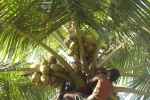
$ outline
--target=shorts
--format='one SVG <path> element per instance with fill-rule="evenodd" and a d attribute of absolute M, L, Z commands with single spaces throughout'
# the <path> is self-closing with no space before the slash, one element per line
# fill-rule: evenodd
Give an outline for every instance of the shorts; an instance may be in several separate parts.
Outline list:
<path fill-rule="evenodd" d="M 77 94 L 72 94 L 72 95 L 74 99 L 75 100 L 87 100 L 86 97 L 81 96 Z"/>

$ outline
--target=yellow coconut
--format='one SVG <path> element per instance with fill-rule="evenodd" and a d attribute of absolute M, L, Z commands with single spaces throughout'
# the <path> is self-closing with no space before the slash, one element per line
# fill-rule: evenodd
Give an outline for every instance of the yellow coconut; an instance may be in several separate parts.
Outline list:
<path fill-rule="evenodd" d="M 78 34 L 74 33 L 69 35 L 69 39 L 74 42 L 77 42 L 78 41 L 77 36 L 77 35 Z"/>
<path fill-rule="evenodd" d="M 40 72 L 40 64 L 33 64 L 29 67 L 32 68 L 37 72 Z"/>
<path fill-rule="evenodd" d="M 52 84 L 50 85 L 53 86 L 55 88 L 60 89 L 58 90 L 62 90 L 64 83 L 64 82 L 61 78 L 57 78 L 57 80 Z"/>
<path fill-rule="evenodd" d="M 73 56 L 78 53 L 78 50 L 74 50 L 76 49 L 72 50 L 68 49 L 67 52 L 68 57 L 69 56 Z"/>
<path fill-rule="evenodd" d="M 35 72 L 40 72 L 40 64 L 33 64 L 29 67 L 31 68 L 35 71 L 27 71 L 23 74 L 20 76 L 29 76 L 33 74 Z"/>
<path fill-rule="evenodd" d="M 57 72 L 64 72 L 65 70 L 63 66 L 59 64 L 57 64 Z"/>
<path fill-rule="evenodd" d="M 70 28 L 68 31 L 69 34 L 71 34 L 75 33 L 75 29 L 74 28 Z"/>
<path fill-rule="evenodd" d="M 57 88 L 61 82 L 63 80 L 61 79 L 57 77 L 57 78 L 54 83 L 51 84 L 51 86 L 54 86 L 52 87 Z"/>
<path fill-rule="evenodd" d="M 41 73 L 44 74 L 48 74 L 50 72 L 50 68 L 46 65 L 41 65 L 40 68 Z"/>
<path fill-rule="evenodd" d="M 57 78 L 53 75 L 50 75 L 49 77 L 49 81 L 50 83 L 54 83 L 56 79 Z"/>
<path fill-rule="evenodd" d="M 74 33 L 69 35 L 69 39 L 74 42 L 77 42 L 78 40 L 77 35 L 78 34 Z M 81 38 L 84 38 L 86 33 L 86 31 L 81 29 L 80 28 L 79 34 L 81 34 Z"/>
<path fill-rule="evenodd" d="M 84 39 L 84 43 L 87 44 L 96 44 L 96 39 L 91 35 L 86 35 Z"/>
<path fill-rule="evenodd" d="M 51 64 L 50 66 L 51 72 L 61 72 L 65 71 L 65 70 L 62 65 L 58 64 Z"/>
<path fill-rule="evenodd" d="M 48 83 L 50 78 L 48 74 L 42 74 L 40 77 L 41 81 L 44 85 Z"/>
<path fill-rule="evenodd" d="M 62 79 L 56 88 L 60 90 L 62 90 L 64 83 L 64 81 Z"/>
<path fill-rule="evenodd" d="M 78 47 L 78 43 L 74 42 L 71 42 L 69 49 L 72 50 L 78 50 L 79 46 Z"/>
<path fill-rule="evenodd" d="M 41 82 L 40 78 L 41 74 L 37 72 L 34 72 L 34 73 L 31 78 L 31 83 L 34 84 L 39 84 Z"/>
<path fill-rule="evenodd" d="M 87 45 L 86 44 L 85 49 L 87 52 L 88 53 L 92 53 L 94 51 L 94 47 L 91 45 Z"/>
<path fill-rule="evenodd" d="M 48 61 L 44 59 L 41 63 L 41 65 L 48 65 Z"/>
<path fill-rule="evenodd" d="M 57 70 L 57 64 L 51 64 L 50 66 L 51 72 L 56 72 Z"/>

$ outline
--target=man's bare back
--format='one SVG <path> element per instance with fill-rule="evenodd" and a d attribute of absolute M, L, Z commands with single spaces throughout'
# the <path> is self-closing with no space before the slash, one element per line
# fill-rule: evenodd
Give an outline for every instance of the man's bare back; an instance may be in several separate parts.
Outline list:
<path fill-rule="evenodd" d="M 91 79 L 90 79 L 89 83 L 94 82 L 98 81 L 97 82 L 97 84 L 94 90 L 93 91 L 92 96 L 93 96 L 99 100 L 105 100 L 113 93 L 114 89 L 114 88 L 111 81 L 107 78 L 107 75 L 105 75 L 101 73 L 99 74 L 93 78 Z"/>
<path fill-rule="evenodd" d="M 76 96 L 78 100 L 105 100 L 112 94 L 114 90 L 114 85 L 113 87 L 112 82 L 115 82 L 116 84 L 116 80 L 120 77 L 120 73 L 118 69 L 110 69 L 112 70 L 107 70 L 101 71 L 93 78 L 89 80 L 89 77 L 87 77 L 87 82 L 88 84 L 97 82 L 97 83 L 91 95 L 87 98 L 80 96 L 81 95 Z M 71 94 L 67 93 L 63 96 L 63 100 L 76 100 L 76 97 L 75 99 L 74 94 Z"/>

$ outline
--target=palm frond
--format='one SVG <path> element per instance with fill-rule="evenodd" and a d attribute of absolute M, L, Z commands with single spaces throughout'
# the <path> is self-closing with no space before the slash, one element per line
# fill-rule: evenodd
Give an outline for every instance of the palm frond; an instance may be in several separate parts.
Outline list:
<path fill-rule="evenodd" d="M 68 22 L 75 16 L 80 29 L 85 29 L 89 32 L 95 37 L 102 37 L 102 44 L 107 45 L 115 36 L 119 43 L 125 43 L 124 48 L 118 52 L 110 61 L 106 60 L 105 65 L 114 68 L 118 68 L 121 72 L 123 76 L 120 79 L 120 83 L 115 86 L 121 86 L 125 85 L 131 89 L 136 88 L 136 90 L 144 92 L 149 92 L 149 82 L 147 76 L 143 75 L 150 75 L 149 70 L 150 46 L 150 30 L 149 28 L 150 24 L 149 17 L 150 11 L 149 7 L 150 5 L 150 1 L 146 0 L 145 1 L 137 0 L 92 0 L 87 1 L 83 0 L 74 1 L 76 0 L 70 0 L 68 4 L 66 0 L 58 0 L 42 1 L 37 0 L 31 1 L 21 0 L 14 0 L 10 1 L 6 0 L 1 0 L 0 3 L 0 53 L 2 61 L 18 62 L 21 58 L 22 59 L 26 54 L 33 53 L 27 58 L 28 62 L 34 62 L 42 59 L 43 55 L 46 59 L 51 55 L 55 54 L 55 52 L 51 54 L 49 52 L 45 52 L 45 48 L 53 47 L 46 50 L 51 51 L 61 52 L 61 50 L 65 51 L 64 44 L 59 43 L 65 38 L 67 34 L 61 26 L 63 25 L 68 29 Z M 13 80 L 11 83 L 10 79 L 6 82 L 6 76 L 5 72 L 0 78 L 2 79 L 2 83 L 5 83 L 4 93 L 8 95 L 8 98 L 4 95 L 4 99 L 9 99 L 12 98 L 17 99 L 22 96 L 23 99 L 30 99 L 30 100 L 39 98 L 42 100 L 42 94 L 47 95 L 46 90 L 42 87 L 35 86 L 29 85 L 22 88 L 16 86 L 16 89 L 11 87 L 16 83 Z M 146 96 L 128 93 L 124 93 L 119 96 L 123 98 L 132 95 L 131 99 L 149 99 L 148 95 Z M 7 94 L 10 92 L 12 91 L 6 87 L 10 86 L 12 90 L 17 91 L 18 94 L 11 95 Z M 67 57 L 65 58 L 62 53 L 61 57 L 66 60 L 64 66 L 70 66 L 66 63 L 67 61 Z M 6 64 L 2 64 L 4 68 L 11 67 Z M 45 99 L 49 99 L 49 96 L 44 96 L 43 100 Z M 9 76 L 12 77 L 15 73 L 7 75 Z M 58 56 L 60 62 L 64 62 Z M 0 94 L 2 94 L 1 89 L 1 84 L 0 85 Z M 61 38 L 56 38 L 56 36 L 60 36 Z M 41 43 L 44 48 L 40 47 Z M 140 64 L 148 64 L 145 66 Z M 31 89 L 27 89 L 27 87 L 31 87 Z M 18 92 L 20 88 L 22 92 Z M 33 89 L 37 89 L 37 91 L 33 91 Z M 60 31 L 58 35 L 58 28 Z M 109 60 L 112 57 L 108 57 Z M 28 66 L 27 62 L 25 66 Z M 43 92 L 39 92 L 43 89 Z M 63 34 L 64 38 L 61 37 Z M 66 69 L 70 70 L 69 67 Z M 29 97 L 25 96 L 28 95 Z"/>

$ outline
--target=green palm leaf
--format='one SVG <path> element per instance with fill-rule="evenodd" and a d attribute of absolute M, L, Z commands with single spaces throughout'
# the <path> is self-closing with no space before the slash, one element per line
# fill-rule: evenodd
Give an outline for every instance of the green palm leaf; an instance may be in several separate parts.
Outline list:
<path fill-rule="evenodd" d="M 81 38 L 79 33 L 79 29 L 84 29 L 94 36 L 95 38 L 98 37 L 102 39 L 100 43 L 95 45 L 97 49 L 95 53 L 96 57 L 94 55 L 91 65 L 95 65 L 95 61 L 94 57 L 100 59 L 98 55 L 99 48 L 102 50 L 102 47 L 109 44 L 112 39 L 116 38 L 118 44 L 124 43 L 123 48 L 116 52 L 115 52 L 113 56 L 109 55 L 101 62 L 96 66 L 110 66 L 113 68 L 118 68 L 122 75 L 118 82 L 119 83 L 114 86 L 119 87 L 126 86 L 126 88 L 117 88 L 115 92 L 119 94 L 114 93 L 109 99 L 113 98 L 117 99 L 118 98 L 123 99 L 128 96 L 135 100 L 142 99 L 144 100 L 149 99 L 150 95 L 149 94 L 149 79 L 150 71 L 149 73 L 150 43 L 150 29 L 149 31 L 150 24 L 149 17 L 150 11 L 150 1 L 146 0 L 145 1 L 137 0 L 92 0 L 67 0 L 58 0 L 42 1 L 37 0 L 31 1 L 21 0 L 11 0 L 13 1 L 5 0 L 0 0 L 0 53 L 2 62 L 0 64 L 0 72 L 3 74 L 0 74 L 0 94 L 4 100 L 12 98 L 18 100 L 21 98 L 23 99 L 38 100 L 49 100 L 54 93 L 54 89 L 50 87 L 37 86 L 26 83 L 22 85 L 19 85 L 20 82 L 24 82 L 30 79 L 21 77 L 20 78 L 21 72 L 1 72 L 9 69 L 13 70 L 22 66 L 27 69 L 31 63 L 36 62 L 42 62 L 43 58 L 48 59 L 52 55 L 56 56 L 58 62 L 63 64 L 63 66 L 67 69 L 70 74 L 74 70 L 69 66 L 70 61 L 65 54 L 61 54 L 60 52 L 64 52 L 68 49 L 63 41 L 68 34 L 61 26 L 65 26 L 69 31 L 69 21 L 76 21 L 76 29 L 78 36 L 80 40 L 80 48 L 82 48 L 82 43 Z M 73 75 L 74 79 L 78 78 L 81 83 L 84 84 L 83 80 L 77 75 Z M 84 51 L 81 49 L 82 54 L 79 56 L 83 57 L 81 60 L 84 61 Z M 64 75 L 65 78 L 65 74 L 56 73 L 59 76 Z M 72 81 L 69 76 L 65 79 Z M 74 56 L 71 58 L 76 59 L 76 57 Z M 11 95 L 10 92 L 16 93 Z M 76 83 L 77 87 L 81 87 Z M 119 92 L 123 92 L 125 93 L 120 94 Z M 123 89 L 122 91 L 119 89 Z"/>

